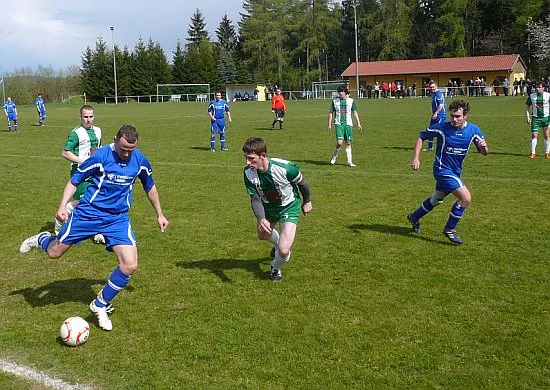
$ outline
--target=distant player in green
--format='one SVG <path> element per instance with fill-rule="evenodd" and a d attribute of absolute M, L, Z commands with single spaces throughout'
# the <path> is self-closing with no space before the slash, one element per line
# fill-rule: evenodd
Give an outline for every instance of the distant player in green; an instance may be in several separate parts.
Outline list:
<path fill-rule="evenodd" d="M 271 264 L 269 278 L 275 281 L 282 279 L 281 268 L 285 262 L 289 260 L 299 218 L 300 208 L 305 215 L 312 210 L 309 187 L 297 164 L 286 160 L 267 157 L 267 147 L 264 139 L 252 137 L 246 140 L 242 148 L 247 164 L 244 170 L 244 182 L 251 201 L 252 210 L 258 221 L 257 232 L 259 239 L 269 241 L 274 245 L 271 254 L 274 259 Z M 274 228 L 279 222 L 279 232 Z M 300 200 L 300 194 L 302 198 L 302 204 Z"/>
<path fill-rule="evenodd" d="M 343 87 L 338 87 L 337 90 L 339 96 L 332 101 L 328 118 L 328 131 L 332 132 L 332 121 L 334 116 L 336 139 L 336 145 L 334 149 L 330 160 L 330 164 L 334 165 L 344 141 L 345 141 L 346 145 L 347 166 L 356 167 L 352 160 L 352 149 L 351 145 L 353 140 L 353 123 L 352 116 L 356 120 L 359 132 L 361 132 L 362 128 L 355 101 L 349 97 L 349 93 L 347 89 Z"/>
<path fill-rule="evenodd" d="M 544 82 L 538 82 L 536 85 L 536 91 L 528 96 L 526 103 L 526 107 L 525 111 L 527 123 L 530 124 L 532 133 L 531 144 L 531 152 L 528 157 L 532 159 L 536 157 L 536 147 L 538 139 L 538 133 L 542 130 L 544 135 L 545 157 L 550 159 L 550 137 L 549 133 L 550 117 L 550 93 L 545 91 L 545 86 Z"/>
<path fill-rule="evenodd" d="M 94 121 L 95 117 L 93 107 L 89 105 L 85 105 L 80 108 L 80 113 L 81 125 L 73 129 L 69 134 L 61 155 L 71 162 L 70 176 L 72 177 L 81 163 L 87 159 L 93 152 L 101 146 L 101 141 L 102 133 L 101 128 L 94 126 Z M 71 202 L 67 203 L 66 207 L 68 215 L 70 215 L 84 194 L 90 182 L 86 180 L 78 186 L 76 191 L 73 196 Z M 55 234 L 57 235 L 64 223 L 55 218 Z M 105 243 L 103 236 L 96 234 L 94 241 L 101 244 Z"/>

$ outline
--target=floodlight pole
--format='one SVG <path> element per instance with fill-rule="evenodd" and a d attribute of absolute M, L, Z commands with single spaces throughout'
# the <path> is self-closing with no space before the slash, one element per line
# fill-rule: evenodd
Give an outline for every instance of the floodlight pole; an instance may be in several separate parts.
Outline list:
<path fill-rule="evenodd" d="M 359 79 L 358 60 L 359 62 L 358 55 L 358 33 L 357 18 L 357 14 L 356 10 L 358 5 L 360 4 L 360 0 L 350 0 L 350 4 L 354 9 L 354 18 L 355 40 L 355 58 L 356 56 L 355 64 L 356 82 L 357 98 L 359 98 Z"/>
<path fill-rule="evenodd" d="M 110 26 L 111 34 L 112 32 L 113 53 L 113 64 L 114 78 L 115 98 L 115 104 L 118 104 L 118 97 L 117 82 L 116 61 L 116 48 L 114 38 L 114 26 Z"/>

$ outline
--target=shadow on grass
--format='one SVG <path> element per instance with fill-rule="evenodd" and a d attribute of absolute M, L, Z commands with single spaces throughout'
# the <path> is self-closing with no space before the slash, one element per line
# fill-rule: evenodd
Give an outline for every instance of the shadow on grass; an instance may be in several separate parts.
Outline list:
<path fill-rule="evenodd" d="M 526 153 L 520 154 L 522 153 L 515 153 L 501 152 L 497 152 L 489 151 L 490 155 L 495 155 L 510 156 L 523 157 L 527 158 L 528 155 Z"/>
<path fill-rule="evenodd" d="M 225 271 L 235 269 L 243 269 L 249 272 L 259 279 L 268 279 L 268 272 L 262 268 L 262 264 L 267 261 L 264 257 L 263 259 L 249 260 L 220 259 L 210 260 L 203 260 L 184 262 L 177 262 L 176 266 L 186 269 L 202 269 L 210 271 L 213 274 L 220 278 L 221 281 L 225 283 L 234 283 L 226 274 Z"/>
<path fill-rule="evenodd" d="M 197 146 L 192 146 L 189 148 L 195 150 L 210 151 L 210 148 L 209 147 Z"/>
<path fill-rule="evenodd" d="M 293 160 L 294 162 L 299 163 L 304 163 L 314 165 L 324 166 L 328 166 L 331 165 L 329 161 L 308 160 Z"/>
<path fill-rule="evenodd" d="M 92 287 L 98 285 L 102 287 L 106 282 L 106 280 L 77 278 L 75 279 L 70 279 L 53 282 L 37 288 L 27 288 L 10 292 L 9 296 L 22 295 L 27 302 L 33 307 L 42 307 L 50 305 L 56 305 L 68 302 L 80 302 L 87 305 L 95 298 L 97 294 Z M 130 286 L 126 286 L 125 290 L 130 292 L 134 289 Z"/>
<path fill-rule="evenodd" d="M 422 240 L 429 242 L 447 246 L 448 245 L 455 246 L 449 242 L 446 242 L 426 237 L 421 234 L 419 234 L 412 232 L 410 227 L 397 226 L 378 224 L 354 224 L 347 227 L 354 232 L 358 232 L 362 230 L 368 230 L 386 234 L 390 234 L 397 235 L 406 236 Z"/>
<path fill-rule="evenodd" d="M 413 151 L 415 149 L 412 147 L 394 146 L 384 146 L 383 149 L 403 150 L 409 151 Z"/>

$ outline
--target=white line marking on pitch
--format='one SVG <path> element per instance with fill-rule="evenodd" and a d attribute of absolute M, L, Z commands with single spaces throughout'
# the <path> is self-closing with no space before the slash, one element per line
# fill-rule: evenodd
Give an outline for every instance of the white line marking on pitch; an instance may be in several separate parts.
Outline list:
<path fill-rule="evenodd" d="M 62 380 L 51 377 L 44 373 L 33 369 L 29 367 L 19 365 L 15 363 L 0 359 L 0 370 L 7 373 L 12 374 L 25 379 L 37 382 L 58 390 L 90 390 L 94 387 L 70 384 Z"/>

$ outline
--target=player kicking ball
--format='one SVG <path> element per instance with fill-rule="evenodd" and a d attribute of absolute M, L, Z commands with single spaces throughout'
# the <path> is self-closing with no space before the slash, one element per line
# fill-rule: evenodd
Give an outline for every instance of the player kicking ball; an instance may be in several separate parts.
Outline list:
<path fill-rule="evenodd" d="M 420 219 L 442 203 L 445 197 L 452 193 L 458 199 L 453 205 L 448 219 L 443 231 L 444 235 L 454 244 L 461 245 L 463 241 L 456 231 L 456 227 L 472 199 L 469 191 L 460 178 L 463 163 L 472 142 L 476 145 L 478 152 L 484 155 L 488 155 L 488 148 L 482 132 L 476 125 L 466 121 L 470 109 L 468 101 L 456 100 L 450 104 L 449 109 L 451 121 L 435 124 L 425 130 L 421 131 L 415 145 L 411 166 L 413 170 L 417 170 L 421 167 L 419 158 L 423 141 L 437 139 L 435 158 L 433 166 L 433 174 L 436 181 L 434 193 L 422 203 L 420 207 L 406 217 L 415 233 L 420 233 Z"/>
<path fill-rule="evenodd" d="M 62 227 L 58 237 L 51 236 L 49 232 L 42 232 L 23 241 L 20 247 L 20 253 L 26 253 L 35 248 L 41 248 L 51 258 L 59 258 L 74 245 L 97 234 L 101 234 L 105 237 L 107 250 L 114 252 L 118 260 L 118 265 L 111 274 L 106 284 L 89 306 L 98 319 L 99 326 L 106 331 L 112 330 L 113 326 L 109 315 L 110 309 L 109 304 L 115 297 L 130 281 L 131 276 L 138 267 L 138 255 L 136 239 L 128 215 L 132 201 L 132 190 L 136 181 L 140 181 L 157 216 L 157 221 L 162 233 L 170 224 L 163 214 L 157 189 L 153 179 L 151 165 L 145 156 L 136 148 L 138 141 L 138 132 L 133 126 L 124 125 L 119 130 L 112 144 L 100 148 L 78 166 L 77 170 L 66 185 L 57 213 L 57 219 L 64 221 L 70 218 Z M 84 195 L 69 217 L 65 206 L 73 195 L 79 185 L 87 179 L 92 179 Z"/>
<path fill-rule="evenodd" d="M 292 245 L 295 237 L 300 211 L 307 215 L 312 209 L 309 187 L 297 164 L 286 160 L 267 157 L 267 145 L 263 139 L 254 137 L 247 139 L 242 148 L 247 165 L 244 171 L 244 181 L 247 192 L 250 196 L 252 210 L 258 221 L 257 232 L 259 239 L 268 241 L 274 245 L 272 252 L 274 259 L 271 264 L 269 278 L 274 281 L 282 280 L 281 269 L 284 263 L 290 260 Z M 279 232 L 274 228 L 279 223 Z M 303 199 L 300 203 L 300 193 Z"/>

